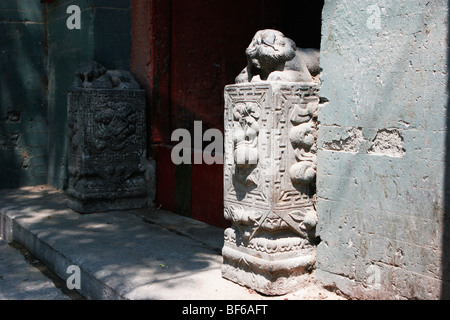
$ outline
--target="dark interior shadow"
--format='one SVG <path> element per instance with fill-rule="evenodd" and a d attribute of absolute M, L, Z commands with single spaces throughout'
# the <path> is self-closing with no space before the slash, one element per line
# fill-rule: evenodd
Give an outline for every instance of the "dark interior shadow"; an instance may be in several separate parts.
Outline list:
<path fill-rule="evenodd" d="M 295 42 L 297 47 L 304 48 L 314 48 L 319 49 L 321 40 L 321 24 L 322 12 L 324 1 L 322 0 L 309 1 L 301 0 L 294 1 L 290 0 L 276 1 L 283 6 L 281 14 L 282 19 L 280 24 L 278 27 L 280 31 L 284 33 L 286 37 L 290 38 Z"/>

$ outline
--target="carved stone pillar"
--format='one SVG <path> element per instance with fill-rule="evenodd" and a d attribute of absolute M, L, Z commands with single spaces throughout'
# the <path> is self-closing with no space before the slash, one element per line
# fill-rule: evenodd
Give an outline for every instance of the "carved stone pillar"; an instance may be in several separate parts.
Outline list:
<path fill-rule="evenodd" d="M 68 162 L 69 180 L 66 192 L 68 199 L 68 206 L 72 209 L 81 213 L 87 213 L 116 210 L 141 208 L 147 206 L 147 182 L 145 174 L 146 138 L 145 115 L 145 90 L 140 90 L 131 75 L 125 71 L 108 71 L 96 63 L 83 65 L 78 75 L 84 82 L 75 87 L 68 95 Z"/>
<path fill-rule="evenodd" d="M 224 175 L 224 203 L 225 217 L 232 221 L 232 227 L 225 230 L 225 243 L 223 249 L 223 277 L 268 295 L 280 295 L 298 289 L 304 275 L 313 268 L 315 261 L 315 228 L 317 217 L 314 205 L 316 162 L 316 112 L 319 101 L 317 84 L 311 83 L 277 82 L 258 82 L 229 85 L 225 87 L 225 152 Z"/>

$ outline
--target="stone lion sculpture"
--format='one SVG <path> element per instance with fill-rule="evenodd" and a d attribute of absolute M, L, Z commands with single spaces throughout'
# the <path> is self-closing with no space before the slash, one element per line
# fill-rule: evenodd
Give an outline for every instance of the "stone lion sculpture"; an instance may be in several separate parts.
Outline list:
<path fill-rule="evenodd" d="M 76 73 L 77 77 L 75 84 L 75 87 L 105 89 L 139 89 L 140 87 L 130 72 L 125 70 L 108 70 L 98 62 L 94 61 L 81 62 Z"/>
<path fill-rule="evenodd" d="M 319 62 L 319 51 L 315 49 L 301 49 L 296 47 L 295 42 L 284 36 L 281 32 L 270 29 L 257 31 L 246 51 L 248 64 L 236 78 L 234 82 L 239 83 L 263 81 L 313 82 L 317 82 L 320 71 Z"/>

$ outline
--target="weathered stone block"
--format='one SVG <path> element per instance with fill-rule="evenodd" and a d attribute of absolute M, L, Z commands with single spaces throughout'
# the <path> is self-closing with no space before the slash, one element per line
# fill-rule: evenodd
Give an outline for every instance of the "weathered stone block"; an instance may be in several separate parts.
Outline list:
<path fill-rule="evenodd" d="M 257 82 L 225 86 L 225 152 L 224 175 L 224 203 L 225 217 L 233 222 L 232 227 L 225 231 L 225 243 L 223 249 L 223 277 L 265 294 L 278 295 L 294 291 L 298 288 L 306 273 L 315 265 L 315 229 L 317 218 L 314 205 L 316 162 L 316 112 L 319 101 L 317 84 L 311 83 L 276 82 Z"/>
<path fill-rule="evenodd" d="M 147 185 L 145 173 L 146 140 L 145 135 L 145 91 L 138 89 L 108 89 L 76 88 L 68 94 L 68 133 L 69 145 L 68 158 L 69 164 L 68 168 L 70 176 L 67 191 L 69 208 L 82 213 L 138 208 L 147 206 Z"/>

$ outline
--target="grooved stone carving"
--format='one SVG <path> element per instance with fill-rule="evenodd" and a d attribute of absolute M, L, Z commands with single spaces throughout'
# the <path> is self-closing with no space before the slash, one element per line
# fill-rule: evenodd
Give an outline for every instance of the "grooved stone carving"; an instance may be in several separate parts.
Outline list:
<path fill-rule="evenodd" d="M 298 289 L 306 275 L 315 265 L 315 247 L 317 243 L 315 232 L 317 217 L 314 204 L 315 194 L 316 159 L 316 130 L 317 108 L 319 101 L 317 84 L 312 82 L 260 81 L 225 86 L 225 151 L 224 174 L 224 217 L 232 222 L 232 227 L 225 230 L 222 274 L 225 278 L 268 295 L 281 295 Z"/>
<path fill-rule="evenodd" d="M 144 90 L 120 86 L 99 87 L 83 85 L 73 89 L 68 95 L 68 161 L 69 181 L 67 191 L 69 207 L 78 212 L 85 213 L 125 209 L 141 208 L 147 206 L 147 185 L 144 160 L 146 155 L 145 126 L 145 94 Z M 94 84 L 96 79 L 90 79 Z"/>

